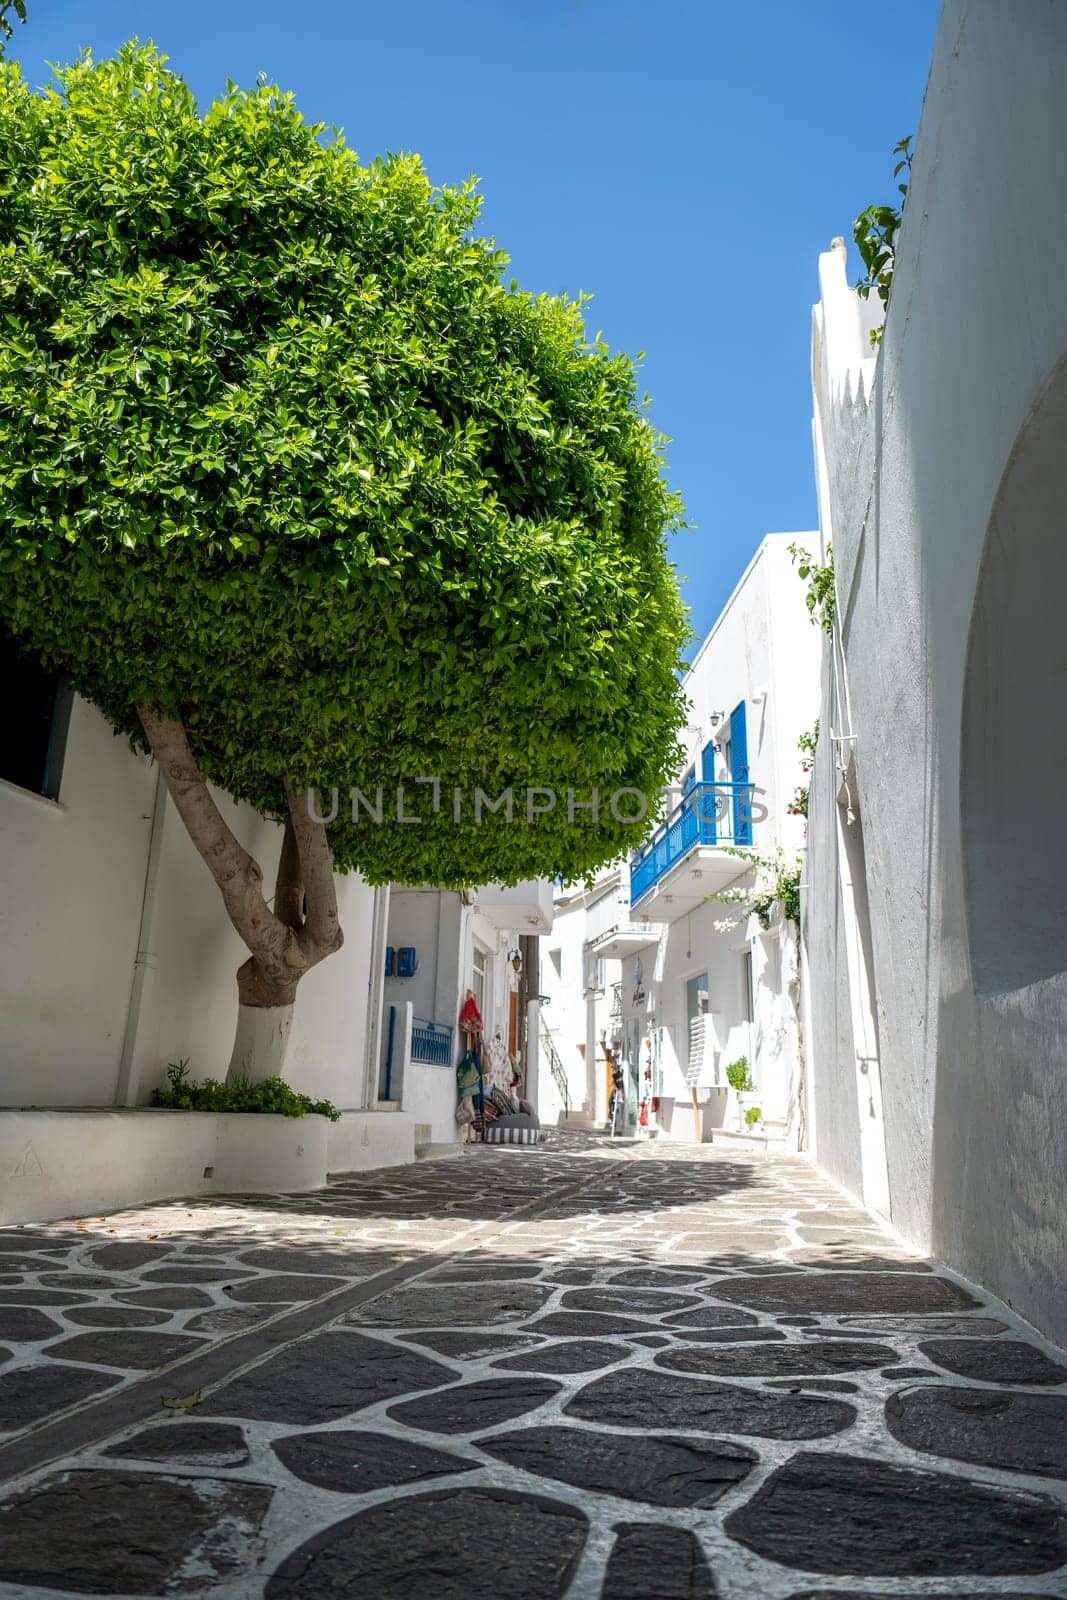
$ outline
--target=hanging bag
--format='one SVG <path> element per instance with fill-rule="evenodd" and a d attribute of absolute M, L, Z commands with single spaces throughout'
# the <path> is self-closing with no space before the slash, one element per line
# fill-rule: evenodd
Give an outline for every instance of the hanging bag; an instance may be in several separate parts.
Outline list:
<path fill-rule="evenodd" d="M 464 1055 L 457 1066 L 457 1090 L 461 1097 L 473 1094 L 480 1089 L 481 1077 L 477 1054 L 473 1049 L 469 1049 Z"/>

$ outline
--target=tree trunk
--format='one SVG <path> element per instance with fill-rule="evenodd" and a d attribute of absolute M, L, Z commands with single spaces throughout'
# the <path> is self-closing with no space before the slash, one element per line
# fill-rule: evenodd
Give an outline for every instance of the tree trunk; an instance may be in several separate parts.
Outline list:
<path fill-rule="evenodd" d="M 138 702 L 138 715 L 180 817 L 220 889 L 229 919 L 251 954 L 238 971 L 239 1018 L 227 1078 L 241 1076 L 256 1082 L 283 1071 L 298 982 L 305 972 L 342 946 L 343 936 L 338 917 L 332 862 L 325 826 L 310 812 L 307 794 L 284 784 L 287 811 L 272 910 L 262 894 L 262 870 L 227 826 L 197 765 L 181 722 L 157 714 L 146 702 Z"/>
<path fill-rule="evenodd" d="M 239 1005 L 235 1040 L 227 1075 L 228 1081 L 240 1078 L 255 1082 L 274 1076 L 283 1076 L 294 1010 L 293 1004 L 272 1007 L 244 1005 Z"/>

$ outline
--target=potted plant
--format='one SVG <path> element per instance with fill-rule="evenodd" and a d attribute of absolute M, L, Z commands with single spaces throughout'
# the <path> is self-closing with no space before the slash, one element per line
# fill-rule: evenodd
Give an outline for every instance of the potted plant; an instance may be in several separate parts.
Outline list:
<path fill-rule="evenodd" d="M 739 1120 L 742 1128 L 751 1127 L 761 1114 L 758 1107 L 753 1106 L 752 1099 L 756 1092 L 756 1086 L 751 1076 L 747 1056 L 742 1055 L 726 1067 L 726 1081 L 738 1096 Z M 752 1117 L 748 1114 L 752 1109 L 756 1109 L 756 1118 Z"/>

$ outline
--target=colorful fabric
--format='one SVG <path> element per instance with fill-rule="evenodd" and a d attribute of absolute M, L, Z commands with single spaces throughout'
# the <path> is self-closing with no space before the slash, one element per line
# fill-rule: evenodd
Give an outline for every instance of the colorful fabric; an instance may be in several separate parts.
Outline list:
<path fill-rule="evenodd" d="M 488 1099 L 500 1114 L 509 1115 L 517 1111 L 518 1107 L 512 1096 L 505 1092 L 501 1087 L 494 1083 L 489 1090 Z"/>
<path fill-rule="evenodd" d="M 481 1033 L 483 1026 L 483 1022 L 472 991 L 469 990 L 459 1018 L 459 1027 L 461 1031 L 472 1033 Z"/>
<path fill-rule="evenodd" d="M 505 1042 L 498 1033 L 486 1048 L 486 1077 L 488 1082 L 498 1087 L 506 1093 L 510 1094 L 514 1080 L 514 1068 Z"/>
<path fill-rule="evenodd" d="M 501 1119 L 496 1123 L 485 1128 L 485 1142 L 519 1145 L 534 1145 L 540 1140 L 540 1129 L 531 1123 L 524 1126 L 516 1126 Z"/>
<path fill-rule="evenodd" d="M 457 1088 L 460 1096 L 468 1095 L 475 1091 L 479 1091 L 481 1087 L 481 1073 L 477 1053 L 473 1050 L 468 1050 L 457 1065 Z"/>

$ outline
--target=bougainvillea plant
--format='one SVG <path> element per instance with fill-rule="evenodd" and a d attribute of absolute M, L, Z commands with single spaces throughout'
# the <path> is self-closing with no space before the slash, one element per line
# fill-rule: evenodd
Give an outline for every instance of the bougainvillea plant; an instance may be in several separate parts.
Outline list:
<path fill-rule="evenodd" d="M 247 93 L 232 86 L 204 112 L 157 52 L 129 45 L 115 59 L 63 68 L 47 92 L 32 92 L 13 64 L 0 66 L 0 622 L 160 764 L 171 795 L 251 955 L 238 975 L 242 1009 L 287 1013 L 302 973 L 341 943 L 332 873 L 358 868 L 369 881 L 459 886 L 589 872 L 634 842 L 635 829 L 604 802 L 622 787 L 651 795 L 670 779 L 685 713 L 677 676 L 688 631 L 665 544 L 681 508 L 664 481 L 661 440 L 648 421 L 630 360 L 585 333 L 582 301 L 524 294 L 501 278 L 506 258 L 475 230 L 480 202 L 473 186 L 434 188 L 414 155 L 362 163 L 338 134 L 304 121 L 291 96 L 265 83 Z M 208 783 L 285 825 L 275 896 L 217 809 Z M 562 799 L 530 821 L 471 807 L 475 786 L 492 796 L 550 786 Z M 392 794 L 427 777 L 420 825 L 398 822 Z M 352 786 L 372 797 L 389 796 L 381 825 L 347 805 Z M 326 828 L 307 797 L 339 788 L 339 817 Z M 599 814 L 566 806 L 568 786 L 579 806 L 601 791 Z M 261 1066 L 238 1048 L 232 1066 L 254 1074 Z M 467 797 L 457 825 L 454 789 Z"/>

